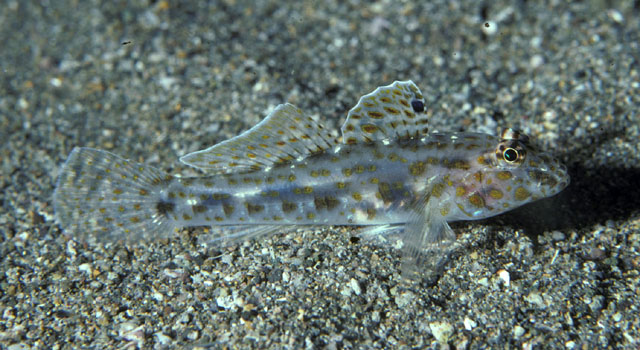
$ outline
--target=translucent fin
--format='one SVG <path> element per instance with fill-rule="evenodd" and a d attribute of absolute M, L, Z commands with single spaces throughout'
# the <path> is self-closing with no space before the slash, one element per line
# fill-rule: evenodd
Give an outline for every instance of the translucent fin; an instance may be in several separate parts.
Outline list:
<path fill-rule="evenodd" d="M 312 118 L 304 116 L 300 109 L 290 104 L 280 104 L 266 118 L 252 128 L 233 138 L 206 149 L 188 154 L 180 158 L 183 163 L 214 173 L 233 173 L 246 172 L 269 168 L 275 165 L 289 162 L 296 159 L 302 159 L 314 154 L 320 153 L 338 143 L 335 137 Z"/>
<path fill-rule="evenodd" d="M 360 226 L 356 231 L 357 236 L 376 245 L 384 247 L 397 247 L 402 246 L 402 242 L 404 238 L 405 224 L 385 224 L 383 225 Z"/>
<path fill-rule="evenodd" d="M 198 237 L 199 244 L 214 245 L 220 247 L 227 247 L 248 240 L 259 237 L 262 237 L 274 234 L 282 234 L 294 231 L 297 229 L 302 228 L 298 225 L 231 225 L 227 226 L 216 226 L 212 227 L 210 232 L 203 234 Z"/>
<path fill-rule="evenodd" d="M 53 203 L 57 220 L 66 233 L 80 240 L 97 241 L 114 241 L 119 240 L 128 241 L 149 240 L 167 237 L 175 230 L 173 224 L 158 209 L 158 193 L 172 177 L 159 170 L 134 162 L 123 159 L 107 151 L 85 148 L 75 148 L 69 156 L 63 168 L 53 195 Z"/>
<path fill-rule="evenodd" d="M 341 129 L 344 143 L 349 144 L 387 140 L 407 139 L 421 136 L 428 133 L 425 101 L 418 87 L 411 81 L 397 81 L 390 85 L 379 87 L 371 93 L 361 97 L 357 105 L 349 111 L 347 118 Z"/>
<path fill-rule="evenodd" d="M 414 279 L 421 276 L 432 276 L 440 272 L 442 268 L 442 264 L 447 256 L 456 238 L 455 234 L 448 224 L 437 212 L 435 201 L 429 200 L 426 204 L 418 208 L 415 214 L 406 224 L 403 241 L 403 263 L 402 270 L 403 276 L 409 279 Z"/>

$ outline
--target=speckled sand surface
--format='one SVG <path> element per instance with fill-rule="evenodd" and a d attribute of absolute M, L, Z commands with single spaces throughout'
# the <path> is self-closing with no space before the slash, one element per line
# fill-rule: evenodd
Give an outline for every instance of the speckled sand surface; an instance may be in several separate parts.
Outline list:
<path fill-rule="evenodd" d="M 584 1 L 568 5 L 560 1 L 435 2 L 423 6 L 420 1 L 221 1 L 214 4 L 166 1 L 52 1 L 27 2 L 8 0 L 0 3 L 0 205 L 0 349 L 165 348 L 210 344 L 215 348 L 494 348 L 547 349 L 637 348 L 640 343 L 640 115 L 640 6 L 638 1 Z M 196 245 L 198 229 L 186 230 L 169 240 L 126 246 L 119 244 L 88 246 L 65 237 L 54 221 L 51 196 L 61 164 L 74 146 L 98 147 L 175 173 L 196 174 L 176 162 L 179 155 L 212 145 L 254 125 L 279 103 L 291 102 L 336 128 L 359 97 L 380 85 L 412 78 L 427 96 L 434 129 L 496 132 L 504 127 L 518 127 L 556 154 L 569 168 L 573 183 L 562 194 L 490 220 L 453 225 L 464 247 L 456 254 L 439 280 L 411 284 L 400 277 L 400 252 L 359 240 L 350 228 L 338 227 L 282 235 L 221 250 Z"/>

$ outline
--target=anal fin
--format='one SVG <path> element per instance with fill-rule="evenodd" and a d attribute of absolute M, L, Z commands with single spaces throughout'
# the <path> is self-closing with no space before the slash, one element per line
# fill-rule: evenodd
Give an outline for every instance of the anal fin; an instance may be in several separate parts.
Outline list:
<path fill-rule="evenodd" d="M 249 240 L 262 237 L 266 237 L 271 235 L 289 233 L 301 227 L 296 225 L 226 225 L 224 226 L 212 226 L 210 232 L 199 235 L 198 240 L 199 244 L 215 246 L 220 248 L 234 245 Z"/>

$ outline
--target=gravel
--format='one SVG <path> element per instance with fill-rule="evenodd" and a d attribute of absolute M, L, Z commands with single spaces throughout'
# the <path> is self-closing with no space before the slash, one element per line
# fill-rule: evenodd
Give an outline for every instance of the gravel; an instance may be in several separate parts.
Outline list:
<path fill-rule="evenodd" d="M 639 10 L 637 1 L 536 2 L 418 1 L 133 1 L 123 2 L 73 1 L 9 2 L 0 5 L 0 187 L 0 349 L 147 348 L 431 348 L 477 349 L 482 348 L 637 348 L 640 344 L 640 147 Z M 432 128 L 442 131 L 481 131 L 495 134 L 504 127 L 519 128 L 567 164 L 573 183 L 560 194 L 490 220 L 453 224 L 461 246 L 448 262 L 442 275 L 427 281 L 405 281 L 400 274 L 401 253 L 391 247 L 357 239 L 353 228 L 327 227 L 274 236 L 221 249 L 196 244 L 201 228 L 184 230 L 174 237 L 147 243 L 88 245 L 70 240 L 55 223 L 51 197 L 63 161 L 74 146 L 102 148 L 173 173 L 197 174 L 176 162 L 179 156 L 229 138 L 256 124 L 279 103 L 290 102 L 337 129 L 359 97 L 378 86 L 408 79 L 415 81 L 428 99 Z"/>

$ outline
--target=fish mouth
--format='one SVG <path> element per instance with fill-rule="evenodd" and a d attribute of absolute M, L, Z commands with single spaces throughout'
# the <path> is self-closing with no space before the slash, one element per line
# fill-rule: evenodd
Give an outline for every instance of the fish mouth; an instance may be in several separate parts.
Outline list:
<path fill-rule="evenodd" d="M 558 177 L 559 184 L 558 182 L 558 191 L 562 190 L 568 186 L 570 182 L 570 177 L 568 174 L 568 170 L 566 166 L 562 164 L 558 163 L 556 167 L 557 168 L 556 172 L 556 176 Z"/>

